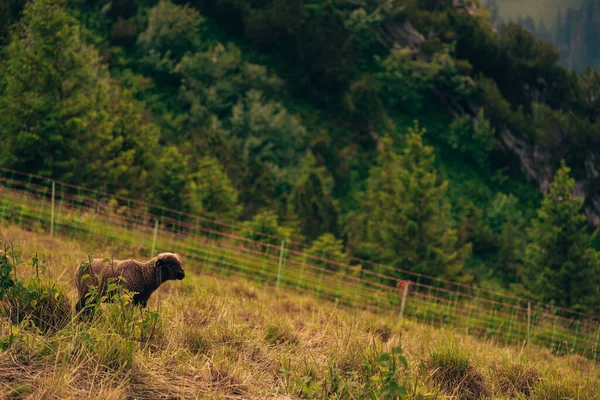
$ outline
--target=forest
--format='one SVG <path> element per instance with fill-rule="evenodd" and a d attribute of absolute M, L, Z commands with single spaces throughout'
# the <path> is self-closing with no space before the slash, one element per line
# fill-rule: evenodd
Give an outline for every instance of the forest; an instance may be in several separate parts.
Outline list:
<path fill-rule="evenodd" d="M 193 0 L 189 2 L 164 0 L 0 0 L 0 167 L 29 172 L 225 222 L 245 223 L 262 232 L 310 244 L 350 262 L 361 259 L 523 296 L 584 312 L 597 312 L 600 306 L 600 262 L 596 237 L 600 211 L 600 76 L 595 68 L 561 67 L 562 44 L 578 52 L 568 39 L 556 48 L 516 23 L 499 24 L 477 1 L 423 0 Z M 579 26 L 592 36 L 595 29 Z"/>
<path fill-rule="evenodd" d="M 544 15 L 548 13 L 553 14 L 552 24 L 545 22 L 544 16 L 531 15 L 526 12 L 536 9 L 530 6 L 523 10 L 524 14 L 515 18 L 509 17 L 502 17 L 502 10 L 507 4 L 502 0 L 486 0 L 485 6 L 491 13 L 492 22 L 497 25 L 506 22 L 516 22 L 532 33 L 539 39 L 553 44 L 560 53 L 559 64 L 568 69 L 582 72 L 586 67 L 600 68 L 600 46 L 597 41 L 600 36 L 600 0 L 589 0 L 571 1 L 563 3 L 551 4 L 547 1 L 542 7 Z M 567 5 L 561 9 L 555 5 Z"/>

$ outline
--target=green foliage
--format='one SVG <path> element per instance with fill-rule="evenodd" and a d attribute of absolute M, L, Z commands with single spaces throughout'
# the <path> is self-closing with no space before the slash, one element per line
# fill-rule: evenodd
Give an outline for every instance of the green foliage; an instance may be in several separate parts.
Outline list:
<path fill-rule="evenodd" d="M 189 170 L 188 161 L 188 157 L 182 154 L 176 146 L 169 146 L 163 148 L 157 162 L 157 166 L 156 171 L 153 177 L 152 189 L 151 190 L 153 203 L 160 204 L 178 210 L 184 209 L 184 201 L 188 183 L 188 176 Z"/>
<path fill-rule="evenodd" d="M 516 282 L 522 271 L 522 259 L 524 251 L 524 246 L 526 242 L 525 232 L 526 222 L 522 212 L 518 209 L 517 204 L 518 200 L 513 196 L 499 193 L 494 198 L 488 207 L 484 221 L 485 224 L 490 227 L 490 232 L 494 239 L 498 250 L 497 264 L 496 269 L 501 276 L 504 282 Z"/>
<path fill-rule="evenodd" d="M 160 132 L 157 126 L 145 118 L 145 111 L 141 105 L 135 101 L 130 92 L 120 89 L 116 84 L 111 87 L 108 102 L 108 112 L 111 118 L 110 129 L 115 145 L 112 149 L 113 153 L 107 153 L 103 156 L 104 166 L 107 170 L 104 182 L 99 180 L 94 186 L 100 187 L 104 190 L 126 197 L 141 199 L 154 181 L 154 175 L 158 169 L 156 154 L 159 150 L 159 142 Z"/>
<path fill-rule="evenodd" d="M 379 156 L 377 166 L 372 168 L 368 182 L 368 188 L 362 200 L 362 211 L 364 220 L 358 226 L 364 226 L 365 232 L 360 251 L 376 255 L 376 259 L 393 264 L 401 268 L 430 275 L 457 278 L 462 274 L 463 265 L 470 251 L 470 244 L 459 246 L 457 232 L 450 225 L 450 204 L 445 196 L 448 184 L 444 181 L 440 182 L 434 167 L 434 159 L 433 148 L 424 144 L 422 137 L 424 131 L 416 125 L 408 130 L 406 143 L 401 154 L 395 154 L 390 138 L 383 141 L 383 149 Z"/>
<path fill-rule="evenodd" d="M 96 51 L 81 43 L 79 28 L 75 21 L 64 11 L 62 2 L 53 0 L 40 0 L 28 4 L 24 12 L 22 27 L 12 34 L 10 43 L 5 50 L 5 89 L 0 99 L 4 111 L 1 118 L 2 134 L 6 139 L 12 154 L 4 163 L 14 167 L 24 169 L 24 165 L 34 166 L 34 170 L 67 180 L 74 172 L 87 171 L 83 164 L 84 154 L 94 148 L 86 149 L 89 144 L 98 144 L 105 132 L 93 128 L 101 124 L 103 115 L 95 115 L 95 106 L 105 94 L 99 89 L 107 83 L 105 71 L 101 68 Z"/>
<path fill-rule="evenodd" d="M 0 301 L 3 299 L 6 293 L 10 288 L 14 286 L 14 280 L 10 277 L 14 270 L 15 272 L 15 267 L 11 258 L 14 260 L 14 247 L 5 245 L 4 250 L 0 250 Z"/>
<path fill-rule="evenodd" d="M 264 66 L 250 63 L 244 60 L 238 47 L 230 43 L 225 45 L 219 43 L 210 47 L 205 51 L 185 55 L 177 67 L 177 72 L 183 77 L 179 93 L 179 99 L 190 111 L 190 125 L 195 126 L 205 123 L 209 115 L 215 114 L 221 117 L 227 116 L 240 99 L 244 98 L 248 90 L 253 89 L 262 92 L 269 96 L 280 91 L 282 84 L 281 79 L 269 73 Z"/>
<path fill-rule="evenodd" d="M 238 194 L 225 173 L 222 167 L 216 159 L 207 155 L 199 161 L 195 169 L 196 171 L 190 178 L 188 185 L 189 197 L 188 206 L 191 211 L 219 221 L 229 222 L 235 219 L 241 213 L 241 207 L 238 203 Z"/>
<path fill-rule="evenodd" d="M 246 97 L 238 102 L 233 109 L 230 122 L 231 126 L 231 136 L 240 142 L 241 153 L 244 160 L 257 161 L 269 167 L 274 174 L 276 182 L 290 182 L 290 177 L 286 177 L 283 169 L 299 162 L 306 134 L 306 130 L 297 118 L 289 114 L 281 104 L 276 102 L 265 101 L 261 92 L 251 90 L 246 93 Z"/>
<path fill-rule="evenodd" d="M 487 163 L 490 151 L 494 148 L 494 138 L 495 130 L 491 125 L 489 121 L 485 118 L 483 109 L 480 109 L 475 119 L 465 116 L 455 119 L 449 127 L 447 139 L 452 149 L 462 156 L 472 158 L 479 167 L 485 167 Z"/>
<path fill-rule="evenodd" d="M 63 287 L 50 280 L 40 276 L 40 270 L 44 272 L 44 267 L 40 265 L 36 255 L 32 259 L 32 265 L 35 275 L 28 280 L 16 279 L 4 294 L 3 310 L 14 325 L 22 324 L 33 327 L 44 333 L 53 333 L 65 327 L 71 321 L 71 305 Z M 16 271 L 17 265 L 13 263 L 12 268 Z"/>
<path fill-rule="evenodd" d="M 343 13 L 330 2 L 326 2 L 313 7 L 309 7 L 297 34 L 297 57 L 300 65 L 306 74 L 302 81 L 318 86 L 320 90 L 326 89 L 331 92 L 341 92 L 345 89 L 353 74 L 359 53 L 360 44 L 356 36 L 352 34 L 346 26 Z"/>
<path fill-rule="evenodd" d="M 600 137 L 599 75 L 591 69 L 577 76 L 557 66 L 558 52 L 515 24 L 493 27 L 488 12 L 472 7 L 468 12 L 451 2 L 349 0 L 321 2 L 228 0 L 191 2 L 152 1 L 10 0 L 0 3 L 0 109 L 0 165 L 170 207 L 228 221 L 241 218 L 258 230 L 298 241 L 300 232 L 312 241 L 329 237 L 334 251 L 337 236 L 345 232 L 346 253 L 444 277 L 460 277 L 465 268 L 501 287 L 509 287 L 523 271 L 524 229 L 535 202 L 523 178 L 507 138 L 533 150 L 552 165 L 564 157 L 578 178 L 588 175 Z M 417 153 L 395 154 L 381 137 L 415 118 L 426 124 L 433 149 L 423 145 Z M 571 34 L 563 33 L 562 44 L 572 41 L 594 52 L 587 38 L 594 37 L 593 18 L 596 11 L 587 1 L 585 23 L 575 27 L 575 12 L 559 21 Z M 366 180 L 382 144 L 384 149 L 370 179 Z M 15 23 L 25 9 L 21 20 L 10 34 L 5 25 Z M 441 176 L 433 170 L 435 151 Z"/>
<path fill-rule="evenodd" d="M 280 226 L 277 213 L 271 210 L 264 209 L 259 212 L 250 220 L 243 223 L 244 233 L 244 237 L 254 241 L 258 241 L 271 242 L 275 238 L 282 240 L 289 241 L 292 233 L 290 228 Z"/>
<path fill-rule="evenodd" d="M 385 120 L 386 116 L 383 102 L 381 99 L 381 86 L 375 77 L 370 74 L 365 74 L 361 79 L 351 83 L 343 99 L 345 107 L 349 112 L 353 119 L 353 121 L 360 130 L 370 130 L 377 127 Z"/>
<path fill-rule="evenodd" d="M 336 201 L 333 197 L 331 191 L 332 181 L 330 176 L 325 168 L 317 165 L 316 161 L 313 155 L 309 152 L 304 161 L 302 167 L 302 175 L 294 186 L 291 196 L 290 205 L 294 213 L 299 217 L 301 231 L 308 239 L 314 239 L 324 233 L 331 233 L 335 234 L 338 230 L 339 209 Z"/>
<path fill-rule="evenodd" d="M 66 13 L 60 0 L 39 0 L 27 4 L 21 26 L 12 34 L 10 44 L 6 47 L 3 80 L 0 104 L 4 111 L 0 116 L 0 132 L 10 152 L 2 161 L 3 166 L 34 172 L 74 183 L 81 183 L 98 188 L 108 181 L 119 182 L 120 189 L 128 184 L 145 186 L 144 174 L 149 165 L 143 158 L 144 151 L 152 151 L 158 134 L 141 121 L 139 108 L 110 78 L 95 49 L 83 43 L 78 23 Z"/>
<path fill-rule="evenodd" d="M 410 115 L 415 115 L 425 105 L 424 101 L 433 90 L 448 90 L 453 102 L 460 102 L 462 98 L 470 93 L 471 85 L 468 78 L 460 75 L 448 50 L 434 53 L 430 61 L 425 61 L 420 58 L 417 51 L 407 47 L 400 47 L 395 46 L 384 60 L 378 57 L 379 65 L 382 70 L 377 76 L 383 90 L 382 94 L 388 106 L 399 110 Z"/>
<path fill-rule="evenodd" d="M 369 48 L 377 45 L 378 39 L 375 33 L 394 12 L 394 1 L 384 1 L 372 10 L 367 4 L 363 4 L 364 7 L 356 8 L 349 12 L 344 21 L 347 29 L 353 33 L 357 38 L 360 44 L 364 47 Z"/>
<path fill-rule="evenodd" d="M 4 0 L 0 2 L 0 47 L 5 44 L 7 40 L 9 31 L 11 26 L 18 20 L 23 9 L 26 3 L 26 0 Z"/>
<path fill-rule="evenodd" d="M 382 85 L 384 98 L 389 107 L 398 108 L 403 111 L 412 115 L 423 107 L 424 98 L 431 87 L 431 82 L 437 72 L 435 66 L 417 59 L 415 51 L 406 47 L 394 47 L 386 59 L 380 60 L 380 64 L 382 71 L 379 75 L 379 79 Z"/>
<path fill-rule="evenodd" d="M 279 42 L 289 42 L 291 34 L 298 28 L 302 20 L 304 5 L 302 0 L 271 0 L 263 3 L 263 7 L 258 8 L 248 7 L 244 17 L 245 33 L 249 38 L 263 48 L 270 46 L 275 45 Z"/>
<path fill-rule="evenodd" d="M 402 375 L 408 367 L 407 359 L 403 356 L 401 347 L 393 347 L 390 352 L 378 352 L 373 356 L 367 356 L 361 366 L 355 371 L 343 367 L 331 360 L 327 374 L 322 381 L 309 376 L 293 381 L 293 389 L 298 392 L 304 398 L 310 399 L 333 398 L 352 398 L 358 396 L 362 398 L 376 400 L 400 400 L 409 398 L 407 378 Z M 288 360 L 280 360 L 280 374 L 286 377 L 290 374 L 292 368 Z"/>
<path fill-rule="evenodd" d="M 345 253 L 343 244 L 341 240 L 336 238 L 332 233 L 325 233 L 317 238 L 313 241 L 310 248 L 306 250 L 306 253 L 320 258 L 322 257 L 343 265 L 347 264 L 349 260 L 349 256 Z M 328 263 L 325 266 L 339 271 L 339 266 Z"/>
<path fill-rule="evenodd" d="M 176 65 L 187 52 L 192 53 L 200 47 L 200 32 L 204 19 L 196 10 L 187 5 L 181 6 L 174 4 L 168 0 L 161 0 L 148 11 L 148 24 L 146 30 L 139 35 L 137 44 L 143 55 L 141 62 L 147 65 L 157 72 L 168 73 L 174 72 Z"/>
<path fill-rule="evenodd" d="M 480 78 L 477 82 L 477 86 L 478 94 L 485 106 L 485 114 L 489 117 L 491 122 L 497 126 L 503 123 L 515 131 L 520 132 L 521 135 L 527 137 L 533 135 L 531 127 L 528 123 L 521 109 L 513 110 L 509 101 L 503 96 L 494 80 L 487 78 Z"/>
<path fill-rule="evenodd" d="M 529 241 L 525 253 L 524 265 L 525 269 L 523 278 L 525 286 L 535 298 L 564 307 L 590 311 L 597 309 L 598 295 L 598 284 L 600 276 L 600 268 L 597 252 L 590 247 L 595 234 L 590 232 L 585 216 L 580 212 L 584 201 L 575 194 L 575 181 L 569 175 L 570 170 L 564 162 L 556 173 L 550 190 L 545 196 L 537 216 L 528 232 Z"/>
<path fill-rule="evenodd" d="M 365 367 L 366 373 L 369 377 L 369 387 L 366 392 L 369 399 L 378 400 L 378 399 L 387 400 L 399 400 L 409 398 L 406 386 L 399 383 L 399 378 L 400 364 L 406 369 L 409 367 L 406 359 L 402 354 L 402 349 L 399 347 L 394 347 L 390 353 L 382 353 L 375 362 L 366 363 Z"/>

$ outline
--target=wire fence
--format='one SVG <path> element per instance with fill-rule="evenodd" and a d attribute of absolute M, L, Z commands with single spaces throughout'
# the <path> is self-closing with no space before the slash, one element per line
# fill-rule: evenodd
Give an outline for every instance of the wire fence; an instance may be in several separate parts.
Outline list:
<path fill-rule="evenodd" d="M 435 326 L 449 326 L 507 345 L 537 345 L 546 347 L 558 354 L 575 353 L 597 360 L 600 335 L 600 317 L 509 295 L 356 259 L 347 264 L 336 261 L 334 256 L 324 253 L 320 257 L 308 253 L 307 245 L 253 232 L 240 225 L 227 224 L 193 215 L 16 171 L 0 169 L 0 220 L 32 230 L 79 239 L 108 246 L 116 253 L 123 252 L 147 254 L 149 258 L 162 251 L 178 252 L 184 256 L 188 268 L 201 273 L 238 276 L 276 289 L 293 290 L 325 300 L 335 301 L 344 306 L 365 309 L 378 313 L 393 313 L 400 318 L 408 318 Z"/>

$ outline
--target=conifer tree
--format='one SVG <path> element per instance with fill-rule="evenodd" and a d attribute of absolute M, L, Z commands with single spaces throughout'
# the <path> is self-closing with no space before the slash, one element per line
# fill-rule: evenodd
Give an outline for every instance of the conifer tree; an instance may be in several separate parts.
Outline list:
<path fill-rule="evenodd" d="M 300 227 L 304 235 L 311 240 L 316 238 L 325 233 L 331 233 L 336 234 L 338 229 L 338 223 L 339 209 L 336 201 L 332 195 L 332 179 L 325 168 L 317 166 L 314 156 L 309 152 L 304 161 L 302 167 L 302 175 L 295 185 L 291 195 L 290 203 L 293 212 L 297 215 L 300 220 Z"/>
<path fill-rule="evenodd" d="M 416 125 L 409 129 L 403 151 L 398 155 L 392 149 L 392 142 L 388 139 L 384 141 L 384 149 L 379 158 L 378 166 L 372 169 L 368 184 L 368 189 L 363 201 L 363 207 L 366 212 L 366 241 L 374 248 L 379 247 L 385 261 L 393 263 L 397 267 L 435 276 L 450 278 L 458 278 L 461 274 L 465 260 L 470 251 L 471 245 L 459 246 L 456 230 L 451 228 L 449 219 L 450 205 L 446 196 L 447 181 L 440 181 L 435 169 L 433 148 L 424 144 L 422 137 L 424 131 Z"/>
<path fill-rule="evenodd" d="M 525 253 L 524 285 L 531 295 L 545 302 L 550 302 L 562 307 L 589 310 L 589 305 L 596 303 L 598 299 L 599 264 L 598 254 L 591 246 L 595 234 L 590 231 L 585 215 L 581 211 L 584 199 L 574 195 L 575 181 L 569 175 L 570 169 L 563 161 L 554 178 L 551 189 L 544 197 L 536 218 L 528 231 L 529 241 Z"/>
<path fill-rule="evenodd" d="M 142 108 L 111 79 L 96 50 L 82 41 L 79 23 L 66 12 L 63 0 L 36 0 L 27 4 L 21 23 L 11 36 L 10 44 L 6 47 L 0 86 L 0 136 L 4 141 L 0 155 L 0 165 L 48 176 L 69 182 L 112 191 L 127 188 L 123 195 L 127 195 L 145 186 L 147 172 L 154 160 L 146 155 L 155 152 L 158 138 L 158 130 L 141 119 Z"/>
<path fill-rule="evenodd" d="M 54 176 L 61 179 L 78 181 L 76 175 L 86 171 L 77 161 L 84 162 L 86 147 L 92 144 L 94 137 L 104 136 L 103 128 L 107 125 L 102 119 L 103 115 L 93 114 L 94 103 L 103 101 L 104 91 L 99 87 L 106 83 L 106 74 L 99 63 L 98 53 L 81 42 L 77 22 L 66 13 L 61 0 L 37 0 L 28 4 L 24 11 L 21 28 L 15 31 L 5 51 L 7 62 L 3 65 L 5 89 L 0 97 L 0 130 L 7 143 L 6 147 L 11 149 L 11 156 L 4 161 L 13 168 Z"/>
<path fill-rule="evenodd" d="M 201 214 L 207 218 L 222 221 L 229 222 L 236 219 L 239 215 L 241 211 L 241 207 L 238 203 L 238 194 L 219 162 L 214 157 L 206 156 L 201 159 L 196 167 L 197 172 L 192 175 L 189 184 L 189 210 L 195 213 Z"/>

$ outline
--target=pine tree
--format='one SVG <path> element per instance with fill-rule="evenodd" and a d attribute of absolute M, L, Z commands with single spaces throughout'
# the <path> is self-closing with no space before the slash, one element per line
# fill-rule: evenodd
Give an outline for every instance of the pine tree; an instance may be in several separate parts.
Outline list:
<path fill-rule="evenodd" d="M 337 234 L 338 226 L 339 209 L 336 201 L 332 195 L 332 179 L 327 170 L 323 167 L 317 166 L 314 156 L 309 152 L 304 161 L 302 167 L 302 175 L 295 185 L 291 194 L 290 205 L 293 213 L 298 216 L 302 233 L 308 238 L 312 240 L 325 233 Z"/>
<path fill-rule="evenodd" d="M 189 210 L 210 219 L 227 222 L 234 220 L 238 217 L 241 211 L 241 207 L 238 203 L 238 194 L 219 162 L 214 157 L 206 156 L 200 160 L 196 168 L 197 172 L 192 175 L 188 185 L 189 196 L 188 203 Z"/>
<path fill-rule="evenodd" d="M 93 136 L 103 135 L 102 128 L 106 126 L 101 115 L 93 115 L 94 103 L 102 101 L 103 90 L 97 90 L 106 83 L 106 75 L 99 63 L 97 53 L 80 41 L 78 24 L 64 11 L 62 2 L 55 0 L 38 0 L 28 4 L 24 12 L 21 28 L 12 35 L 10 44 L 6 49 L 7 60 L 4 69 L 5 90 L 0 99 L 2 112 L 0 116 L 0 129 L 13 156 L 4 161 L 13 168 L 54 176 L 61 179 L 78 181 L 74 175 L 85 173 L 85 146 L 90 144 Z"/>
<path fill-rule="evenodd" d="M 378 166 L 372 169 L 368 184 L 368 190 L 363 201 L 363 207 L 366 212 L 366 240 L 373 247 L 378 247 L 386 260 L 401 268 L 440 277 L 453 278 L 459 277 L 471 248 L 470 243 L 459 247 L 456 229 L 451 228 L 449 219 L 450 205 L 446 196 L 447 181 L 440 181 L 434 167 L 434 153 L 432 147 L 424 145 L 422 137 L 424 130 L 419 129 L 418 124 L 408 130 L 405 147 L 400 155 L 394 153 L 391 148 L 392 143 L 389 139 L 384 142 L 384 149 L 379 158 Z"/>
<path fill-rule="evenodd" d="M 168 0 L 161 0 L 148 11 L 148 24 L 146 30 L 139 35 L 138 46 L 143 54 L 142 63 L 147 65 L 155 72 L 164 72 L 169 73 L 174 72 L 176 65 L 186 53 L 193 53 L 199 46 L 199 40 L 201 29 L 204 19 L 196 10 L 187 5 L 181 6 L 174 4 Z"/>
<path fill-rule="evenodd" d="M 542 301 L 564 307 L 587 310 L 591 304 L 596 304 L 598 300 L 598 283 L 600 275 L 598 253 L 590 247 L 596 234 L 590 232 L 586 217 L 581 211 L 584 199 L 574 196 L 575 182 L 569 175 L 570 170 L 563 161 L 554 178 L 551 189 L 544 197 L 536 218 L 528 231 L 529 241 L 525 253 L 524 285 L 533 296 Z"/>
<path fill-rule="evenodd" d="M 112 81 L 96 50 L 83 42 L 77 21 L 66 13 L 63 0 L 37 0 L 27 4 L 22 21 L 5 50 L 6 60 L 0 68 L 4 68 L 0 85 L 0 135 L 5 143 L 0 163 L 4 166 L 52 177 L 69 182 L 97 188 L 114 190 L 132 185 L 132 191 L 143 186 L 153 159 L 145 156 L 154 152 L 159 131 L 141 120 L 142 109 Z M 105 188 L 107 181 L 119 187 Z"/>

